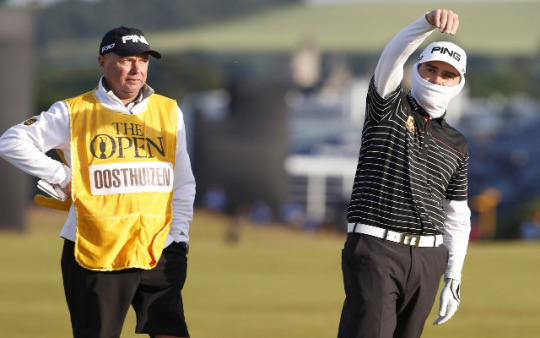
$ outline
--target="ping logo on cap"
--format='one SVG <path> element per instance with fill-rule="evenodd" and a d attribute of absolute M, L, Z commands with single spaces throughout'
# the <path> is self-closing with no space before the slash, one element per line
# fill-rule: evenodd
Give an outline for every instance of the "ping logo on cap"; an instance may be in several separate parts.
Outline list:
<path fill-rule="evenodd" d="M 101 52 L 102 54 L 106 51 L 110 49 L 114 48 L 115 44 L 116 43 L 113 43 L 102 47 Z"/>
<path fill-rule="evenodd" d="M 134 43 L 143 43 L 147 45 L 149 45 L 149 44 L 145 37 L 141 35 L 124 35 L 126 36 L 122 36 L 122 41 L 124 44 L 128 41 L 132 41 Z"/>
<path fill-rule="evenodd" d="M 455 59 L 456 61 L 460 61 L 461 57 L 461 56 L 458 52 L 454 51 L 452 51 L 446 47 L 436 46 L 434 46 L 431 51 L 432 54 L 436 52 L 438 52 L 442 54 L 447 54 L 451 57 Z"/>

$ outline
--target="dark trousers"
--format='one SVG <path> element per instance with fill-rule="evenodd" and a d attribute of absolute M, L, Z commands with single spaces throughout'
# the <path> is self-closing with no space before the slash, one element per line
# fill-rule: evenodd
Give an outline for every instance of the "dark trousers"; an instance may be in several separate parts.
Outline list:
<path fill-rule="evenodd" d="M 443 245 L 435 248 L 415 248 L 387 241 L 363 234 L 349 233 L 342 254 L 342 269 L 346 297 L 342 311 L 337 338 L 411 338 L 420 337 L 426 320 L 434 303 L 441 277 L 447 267 L 448 251 Z"/>
<path fill-rule="evenodd" d="M 130 306 L 135 310 L 137 321 L 136 333 L 148 333 L 151 337 L 158 334 L 188 337 L 189 333 L 185 321 L 181 291 L 186 280 L 187 262 L 187 247 L 180 243 L 173 243 L 165 249 L 156 267 L 150 270 L 134 269 L 107 272 L 87 270 L 78 265 L 74 257 L 74 242 L 65 239 L 61 263 L 65 293 L 75 338 L 119 338 L 124 321 Z"/>

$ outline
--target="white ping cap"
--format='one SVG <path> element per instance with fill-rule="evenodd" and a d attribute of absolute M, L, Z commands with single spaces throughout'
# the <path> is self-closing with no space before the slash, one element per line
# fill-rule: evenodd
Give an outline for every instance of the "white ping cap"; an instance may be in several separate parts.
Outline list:
<path fill-rule="evenodd" d="M 443 41 L 438 41 L 430 44 L 423 50 L 418 59 L 418 64 L 424 63 L 430 61 L 440 61 L 445 62 L 449 64 L 455 68 L 460 74 L 463 81 L 466 70 L 467 57 L 465 52 L 462 48 L 451 42 Z"/>

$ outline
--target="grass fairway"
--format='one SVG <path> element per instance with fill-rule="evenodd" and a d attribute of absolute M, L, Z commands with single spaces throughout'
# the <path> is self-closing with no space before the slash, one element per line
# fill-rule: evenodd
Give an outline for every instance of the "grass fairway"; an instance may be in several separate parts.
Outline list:
<path fill-rule="evenodd" d="M 198 210 L 192 225 L 188 280 L 184 292 L 188 324 L 194 338 L 335 337 L 343 298 L 340 267 L 340 252 L 344 237 L 336 235 L 309 235 L 277 227 L 267 228 L 243 226 L 239 243 L 232 245 L 223 240 L 228 219 L 214 216 Z M 540 330 L 540 245 L 514 242 L 474 243 L 470 247 L 464 273 L 461 308 L 452 320 L 437 328 L 430 324 L 436 317 L 434 310 L 430 316 L 423 337 L 520 338 L 537 337 Z M 61 241 L 58 236 L 64 215 L 39 209 L 29 212 L 29 230 L 26 234 L 0 233 L 0 256 L 2 260 L 2 273 L 0 279 L 0 337 L 70 337 L 69 319 L 63 295 L 59 263 Z M 135 315 L 131 311 L 126 321 L 123 337 L 139 337 L 133 333 Z"/>

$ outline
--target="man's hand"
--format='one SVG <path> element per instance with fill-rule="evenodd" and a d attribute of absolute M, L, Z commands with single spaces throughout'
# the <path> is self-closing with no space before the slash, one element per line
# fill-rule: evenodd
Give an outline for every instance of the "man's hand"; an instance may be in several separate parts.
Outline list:
<path fill-rule="evenodd" d="M 445 280 L 445 284 L 441 292 L 440 296 L 440 300 L 439 317 L 432 323 L 435 325 L 443 324 L 451 318 L 457 310 L 459 306 L 460 300 L 460 285 L 459 281 L 450 278 Z"/>
<path fill-rule="evenodd" d="M 437 9 L 430 12 L 425 15 L 426 20 L 432 25 L 438 28 L 441 33 L 445 33 L 451 35 L 455 35 L 459 25 L 459 18 L 457 14 L 450 10 L 444 9 Z"/>
<path fill-rule="evenodd" d="M 69 181 L 69 183 L 64 187 L 62 189 L 67 196 L 71 196 L 71 181 Z"/>

